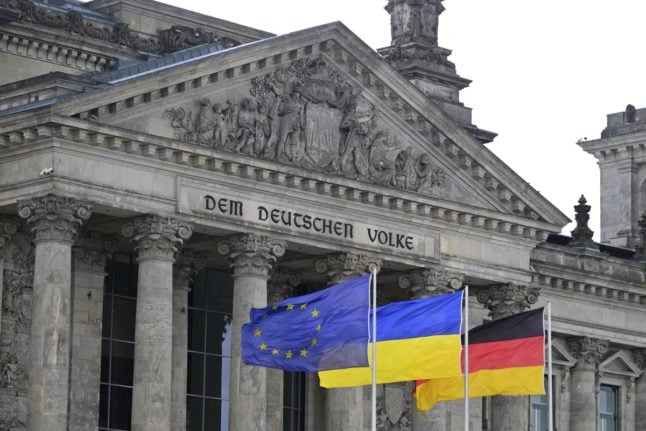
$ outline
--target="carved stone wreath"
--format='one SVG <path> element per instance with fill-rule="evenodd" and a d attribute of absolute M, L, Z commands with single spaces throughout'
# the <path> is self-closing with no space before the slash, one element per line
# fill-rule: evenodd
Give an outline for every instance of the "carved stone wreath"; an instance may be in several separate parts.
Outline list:
<path fill-rule="evenodd" d="M 203 98 L 195 111 L 172 107 L 162 114 L 169 120 L 177 139 L 220 150 L 224 150 L 304 168 L 400 189 L 435 195 L 445 193 L 446 173 L 433 164 L 428 154 L 418 154 L 410 146 L 405 148 L 385 130 L 377 130 L 377 114 L 374 106 L 362 96 L 360 91 L 329 67 L 322 57 L 296 60 L 286 67 L 253 79 L 249 91 L 250 96 L 239 101 L 228 99 L 224 102 Z"/>

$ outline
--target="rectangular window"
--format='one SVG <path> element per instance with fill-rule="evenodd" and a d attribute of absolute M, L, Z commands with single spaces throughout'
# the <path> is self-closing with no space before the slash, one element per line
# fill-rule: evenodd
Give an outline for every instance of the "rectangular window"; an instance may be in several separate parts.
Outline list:
<path fill-rule="evenodd" d="M 544 376 L 545 395 L 536 395 L 530 397 L 531 410 L 530 423 L 530 431 L 548 431 L 549 427 L 548 419 L 549 417 L 548 388 L 548 380 L 547 376 Z"/>
<path fill-rule="evenodd" d="M 99 431 L 129 431 L 131 427 L 131 414 L 134 356 L 134 341 L 137 283 L 137 275 L 138 267 L 133 256 L 128 254 L 116 253 L 108 264 L 108 273 L 104 283 L 101 372 L 100 385 Z"/>
<path fill-rule="evenodd" d="M 197 274 L 188 298 L 188 366 L 186 431 L 228 431 L 229 389 L 229 381 L 231 354 L 231 331 L 233 292 L 233 281 L 230 274 L 211 269 L 204 269 Z"/>
<path fill-rule="evenodd" d="M 618 387 L 607 385 L 601 385 L 599 397 L 599 410 L 600 414 L 599 431 L 619 431 L 619 425 L 618 427 L 619 410 L 618 398 L 619 392 Z"/>
<path fill-rule="evenodd" d="M 284 372 L 283 412 L 283 431 L 305 431 L 305 400 L 306 378 L 306 373 L 302 372 Z"/>

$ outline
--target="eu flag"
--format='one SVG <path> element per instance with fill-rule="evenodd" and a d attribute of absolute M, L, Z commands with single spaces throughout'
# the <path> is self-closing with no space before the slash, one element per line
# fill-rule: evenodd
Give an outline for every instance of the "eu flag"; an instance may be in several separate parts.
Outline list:
<path fill-rule="evenodd" d="M 370 275 L 365 275 L 317 292 L 298 297 L 289 298 L 260 309 L 252 308 L 249 322 L 242 326 L 242 358 L 245 364 L 276 368 L 288 371 L 300 371 L 311 372 L 341 368 L 364 367 L 368 365 L 369 320 L 369 291 Z"/>

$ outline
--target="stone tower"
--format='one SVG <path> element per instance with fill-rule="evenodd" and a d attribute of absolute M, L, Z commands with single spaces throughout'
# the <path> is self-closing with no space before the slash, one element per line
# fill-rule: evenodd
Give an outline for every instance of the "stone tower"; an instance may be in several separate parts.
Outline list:
<path fill-rule="evenodd" d="M 646 143 L 646 108 L 638 109 L 629 104 L 623 112 L 612 113 L 607 116 L 607 127 L 602 131 L 600 139 L 579 141 L 578 145 L 597 159 L 600 170 L 600 213 L 601 225 L 600 235 L 601 243 L 619 247 L 635 248 L 640 245 L 640 220 L 646 212 L 646 159 L 643 154 Z"/>
<path fill-rule="evenodd" d="M 438 26 L 439 16 L 444 10 L 441 0 L 389 0 L 385 8 L 391 17 L 391 46 L 377 50 L 396 69 L 409 80 L 471 134 L 482 143 L 491 142 L 497 134 L 479 128 L 472 124 L 471 108 L 466 107 L 459 100 L 459 91 L 469 86 L 471 81 L 458 75 L 454 64 L 448 58 L 452 51 L 438 46 Z"/>

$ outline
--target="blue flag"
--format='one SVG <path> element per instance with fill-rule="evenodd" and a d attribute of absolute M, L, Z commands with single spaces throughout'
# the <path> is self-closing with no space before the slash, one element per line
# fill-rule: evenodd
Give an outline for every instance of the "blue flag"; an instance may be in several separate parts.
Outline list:
<path fill-rule="evenodd" d="M 276 368 L 291 371 L 316 372 L 314 371 L 368 366 L 369 318 L 369 291 L 370 275 L 365 275 L 336 285 L 321 291 L 298 297 L 289 298 L 261 309 L 251 308 L 250 321 L 242 326 L 242 358 L 245 364 Z"/>

